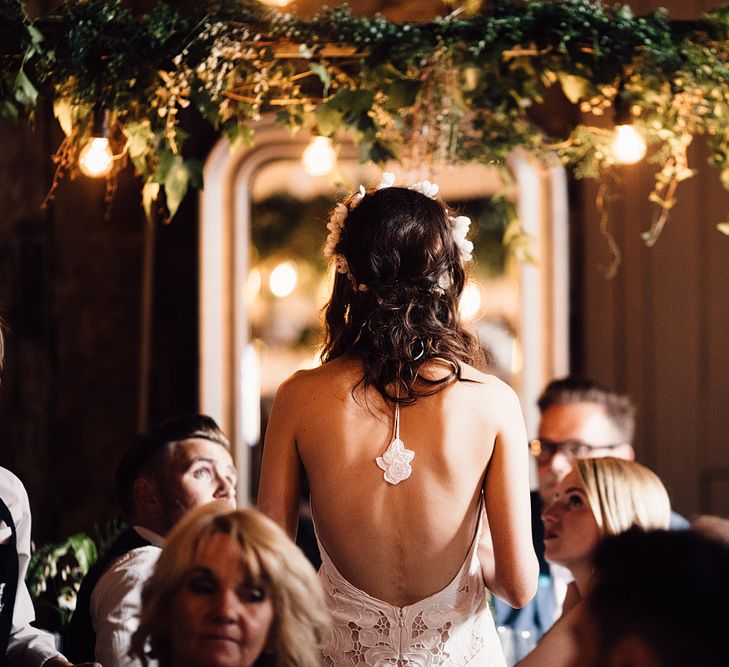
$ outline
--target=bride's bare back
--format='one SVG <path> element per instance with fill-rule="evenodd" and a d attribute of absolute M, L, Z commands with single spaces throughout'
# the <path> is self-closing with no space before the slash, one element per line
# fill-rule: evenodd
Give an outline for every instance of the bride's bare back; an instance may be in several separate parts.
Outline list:
<path fill-rule="evenodd" d="M 372 596 L 398 606 L 411 604 L 445 588 L 462 565 L 475 534 L 481 490 L 484 490 L 487 520 L 479 551 L 486 585 L 510 604 L 523 605 L 533 595 L 538 568 L 531 543 L 526 436 L 519 404 L 513 391 L 497 379 L 463 365 L 463 381 L 452 381 L 445 389 L 401 409 L 401 440 L 414 454 L 411 477 L 394 486 L 386 482 L 376 462 L 392 439 L 394 410 L 375 390 L 353 389 L 363 375 L 360 361 L 346 355 L 319 368 L 295 374 L 279 390 L 268 426 L 258 500 L 260 508 L 295 536 L 303 474 L 309 479 L 312 507 L 320 540 L 340 573 L 354 585 Z M 448 375 L 450 367 L 433 360 L 421 369 L 422 376 L 436 378 Z"/>

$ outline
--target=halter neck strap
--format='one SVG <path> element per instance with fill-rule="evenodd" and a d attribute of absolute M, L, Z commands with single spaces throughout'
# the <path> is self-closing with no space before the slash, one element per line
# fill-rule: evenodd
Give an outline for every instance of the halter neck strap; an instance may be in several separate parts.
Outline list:
<path fill-rule="evenodd" d="M 399 403 L 395 403 L 395 413 L 393 429 L 393 439 L 400 439 L 400 410 Z"/>

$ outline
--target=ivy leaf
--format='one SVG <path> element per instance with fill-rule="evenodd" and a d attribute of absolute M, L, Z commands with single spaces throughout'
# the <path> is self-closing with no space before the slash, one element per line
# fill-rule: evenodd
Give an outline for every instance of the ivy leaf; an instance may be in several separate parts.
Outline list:
<path fill-rule="evenodd" d="M 374 140 L 365 153 L 361 150 L 361 155 L 366 154 L 369 159 L 378 164 L 382 164 L 392 159 L 396 158 L 396 154 L 394 146 L 379 140 Z"/>
<path fill-rule="evenodd" d="M 234 150 L 242 146 L 252 146 L 254 142 L 254 132 L 251 127 L 244 123 L 233 123 L 225 126 L 225 133 L 231 145 L 231 150 Z"/>
<path fill-rule="evenodd" d="M 722 233 L 728 236 L 729 236 L 729 222 L 723 222 L 716 225 L 717 229 L 717 230 Z"/>
<path fill-rule="evenodd" d="M 188 189 L 190 181 L 190 174 L 181 155 L 174 155 L 170 163 L 164 178 L 164 187 L 166 196 L 167 206 L 171 219 L 175 215 Z"/>
<path fill-rule="evenodd" d="M 34 24 L 28 24 L 26 27 L 28 33 L 31 39 L 32 45 L 38 45 L 45 40 L 42 33 Z"/>
<path fill-rule="evenodd" d="M 149 180 L 144 185 L 142 191 L 142 200 L 145 213 L 148 221 L 152 223 L 152 205 L 157 199 L 159 195 L 160 184 Z"/>
<path fill-rule="evenodd" d="M 558 77 L 564 94 L 571 103 L 576 104 L 582 99 L 586 97 L 589 83 L 585 78 L 578 76 L 559 72 Z"/>
<path fill-rule="evenodd" d="M 331 136 L 342 123 L 342 113 L 326 102 L 317 106 L 314 113 L 317 127 L 319 134 L 326 136 Z"/>
<path fill-rule="evenodd" d="M 147 176 L 150 168 L 148 163 L 147 156 L 154 153 L 156 146 L 155 135 L 151 128 L 150 121 L 146 120 L 141 122 L 131 122 L 126 125 L 123 130 L 127 138 L 126 149 L 133 164 L 138 173 Z"/>
<path fill-rule="evenodd" d="M 406 79 L 401 79 L 383 87 L 383 91 L 387 98 L 385 107 L 389 110 L 397 111 L 414 105 L 418 91 L 420 87 L 420 82 Z"/>
<path fill-rule="evenodd" d="M 179 155 L 174 155 L 168 164 L 163 183 L 166 196 L 167 207 L 171 218 L 175 215 L 187 191 L 191 187 L 201 189 L 203 184 L 202 173 L 202 163 L 197 160 L 185 160 Z"/>
<path fill-rule="evenodd" d="M 19 116 L 19 112 L 17 106 L 12 102 L 8 100 L 3 100 L 0 104 L 0 116 L 6 118 L 16 121 Z"/>
<path fill-rule="evenodd" d="M 67 137 L 71 135 L 74 126 L 73 115 L 73 108 L 68 98 L 63 97 L 58 99 L 54 100 L 53 107 L 53 112 L 55 117 L 58 121 L 64 133 Z"/>
<path fill-rule="evenodd" d="M 126 148 L 131 159 L 135 162 L 149 152 L 150 146 L 154 138 L 154 134 L 151 129 L 151 125 L 149 119 L 138 123 L 132 122 L 127 124 L 124 128 L 124 133 L 127 138 Z"/>
<path fill-rule="evenodd" d="M 350 89 L 342 89 L 327 104 L 347 115 L 355 116 L 370 109 L 374 100 L 374 91 L 363 89 L 354 90 Z"/>
<path fill-rule="evenodd" d="M 78 533 L 68 537 L 68 543 L 77 562 L 85 574 L 88 572 L 91 566 L 97 559 L 97 550 L 94 542 L 89 536 L 84 533 Z"/>
<path fill-rule="evenodd" d="M 16 77 L 15 84 L 15 99 L 21 104 L 25 106 L 34 106 L 35 103 L 38 96 L 38 91 L 37 89 L 22 69 L 20 69 Z"/>
<path fill-rule="evenodd" d="M 323 97 L 327 97 L 331 84 L 331 76 L 326 66 L 321 63 L 310 63 L 309 68 L 313 72 L 318 76 L 324 86 L 323 91 Z"/>
<path fill-rule="evenodd" d="M 156 169 L 152 177 L 152 180 L 157 183 L 164 183 L 176 157 L 181 163 L 182 159 L 180 155 L 174 155 L 170 150 L 162 150 L 159 155 L 159 161 Z"/>

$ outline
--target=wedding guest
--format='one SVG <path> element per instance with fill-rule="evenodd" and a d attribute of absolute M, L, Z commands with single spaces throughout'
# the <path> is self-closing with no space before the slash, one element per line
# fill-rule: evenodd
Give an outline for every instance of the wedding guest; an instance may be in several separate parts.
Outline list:
<path fill-rule="evenodd" d="M 329 618 L 321 589 L 314 569 L 303 554 L 277 525 L 252 508 L 232 512 L 223 504 L 215 502 L 192 512 L 172 531 L 143 594 L 142 620 L 133 640 L 133 651 L 146 662 L 148 656 L 155 657 L 160 667 L 228 667 L 273 666 L 319 667 L 323 637 L 329 630 Z"/>
<path fill-rule="evenodd" d="M 21 481 L 7 469 L 0 467 L 0 664 L 10 667 L 68 667 L 72 664 L 56 650 L 53 636 L 32 626 L 35 616 L 32 601 L 24 580 L 30 559 L 31 514 L 27 493 Z M 78 667 L 101 667 L 96 663 L 88 662 Z M 2 345 L 0 332 L 0 350 Z M 0 364 L 2 355 L 0 351 Z"/>
<path fill-rule="evenodd" d="M 566 590 L 568 575 L 558 567 L 551 566 L 544 558 L 542 511 L 550 503 L 556 487 L 572 469 L 574 462 L 579 459 L 610 456 L 630 461 L 636 459 L 633 445 L 636 422 L 636 409 L 629 396 L 611 390 L 592 380 L 570 376 L 550 381 L 538 400 L 540 415 L 537 439 L 532 441 L 530 448 L 537 464 L 538 491 L 531 492 L 533 542 L 540 566 L 539 583 L 537 593 L 532 602 L 521 609 L 514 609 L 498 599 L 493 600 L 497 625 L 509 626 L 519 632 L 527 631 L 533 640 L 538 639 L 556 620 Z M 671 529 L 681 529 L 688 527 L 688 522 L 681 516 L 671 512 Z"/>
<path fill-rule="evenodd" d="M 33 605 L 25 580 L 30 559 L 31 541 L 31 511 L 27 493 L 21 481 L 10 470 L 0 467 L 0 664 L 10 667 L 68 667 L 72 664 L 56 650 L 53 636 L 32 626 L 35 616 Z M 4 358 L 4 338 L 0 322 L 0 368 Z M 83 663 L 80 667 L 101 667 L 96 663 Z"/>
<path fill-rule="evenodd" d="M 336 271 L 331 298 L 326 308 L 323 366 L 294 374 L 278 391 L 266 435 L 258 500 L 260 508 L 295 536 L 303 475 L 309 479 L 312 512 L 323 561 L 319 573 L 334 616 L 334 632 L 324 651 L 325 665 L 404 664 L 412 665 L 503 664 L 501 649 L 485 595 L 484 582 L 492 592 L 518 607 L 534 595 L 538 571 L 529 533 L 528 462 L 524 421 L 516 394 L 500 380 L 477 371 L 478 344 L 461 322 L 458 307 L 472 246 L 465 238 L 470 220 L 452 213 L 436 196 L 438 187 L 426 181 L 408 187 L 393 187 L 394 176 L 387 173 L 376 190 L 361 189 L 333 209 L 325 253 L 334 257 Z"/>
<path fill-rule="evenodd" d="M 677 532 L 651 531 L 631 531 L 604 541 L 598 548 L 593 560 L 596 572 L 577 624 L 577 657 L 573 667 L 685 667 L 689 665 L 717 667 L 729 664 L 729 646 L 726 641 L 726 601 L 729 597 L 729 545 L 693 530 Z M 701 613 L 686 613 L 690 610 L 701 610 Z"/>
<path fill-rule="evenodd" d="M 79 660 L 98 660 L 108 666 L 130 667 L 140 664 L 129 655 L 132 634 L 136 630 L 141 606 L 141 588 L 151 574 L 167 534 L 187 511 L 220 498 L 232 509 L 236 506 L 236 475 L 228 441 L 213 419 L 204 415 L 186 415 L 169 420 L 137 438 L 125 455 L 116 472 L 117 495 L 130 525 L 91 569 L 82 582 L 65 646 L 69 654 Z"/>
<path fill-rule="evenodd" d="M 590 586 L 595 568 L 592 556 L 601 538 L 608 535 L 616 535 L 635 527 L 647 530 L 668 528 L 670 517 L 670 504 L 666 490 L 659 478 L 647 468 L 635 462 L 610 457 L 576 460 L 571 472 L 558 484 L 552 501 L 542 515 L 544 523 L 545 556 L 548 562 L 558 564 L 568 569 L 574 580 L 565 602 L 562 616 L 531 653 L 517 664 L 524 667 L 549 665 L 553 667 L 572 665 L 576 655 L 574 629 L 582 607 L 581 601 Z"/>

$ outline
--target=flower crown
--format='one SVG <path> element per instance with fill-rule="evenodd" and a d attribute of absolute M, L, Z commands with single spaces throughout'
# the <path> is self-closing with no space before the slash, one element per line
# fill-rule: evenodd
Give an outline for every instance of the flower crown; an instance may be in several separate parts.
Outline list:
<path fill-rule="evenodd" d="M 368 287 L 363 283 L 358 283 L 350 271 L 347 259 L 343 254 L 335 252 L 348 214 L 358 206 L 366 195 L 365 187 L 361 184 L 358 190 L 350 199 L 348 204 L 341 202 L 337 203 L 331 215 L 327 225 L 329 232 L 324 249 L 324 256 L 329 257 L 334 257 L 336 271 L 347 276 L 356 291 L 367 291 Z M 451 225 L 451 232 L 455 243 L 458 248 L 461 261 L 466 262 L 472 260 L 473 243 L 466 238 L 472 221 L 466 216 L 454 216 L 448 215 L 448 219 Z M 418 192 L 434 200 L 439 190 L 438 185 L 427 180 L 423 180 L 406 187 L 411 190 Z M 375 189 L 380 190 L 386 188 L 393 187 L 395 179 L 394 173 L 384 172 L 381 180 Z M 442 291 L 450 285 L 449 276 L 445 275 L 439 278 L 436 289 Z"/>

